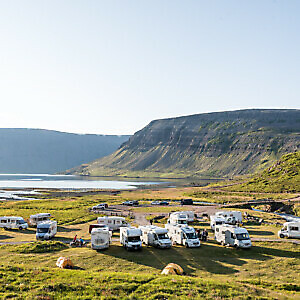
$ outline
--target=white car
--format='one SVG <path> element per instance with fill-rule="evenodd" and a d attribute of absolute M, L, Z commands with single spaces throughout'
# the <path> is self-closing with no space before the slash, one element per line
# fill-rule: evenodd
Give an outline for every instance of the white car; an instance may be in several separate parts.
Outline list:
<path fill-rule="evenodd" d="M 160 205 L 160 201 L 154 201 L 150 204 L 153 205 Z"/>

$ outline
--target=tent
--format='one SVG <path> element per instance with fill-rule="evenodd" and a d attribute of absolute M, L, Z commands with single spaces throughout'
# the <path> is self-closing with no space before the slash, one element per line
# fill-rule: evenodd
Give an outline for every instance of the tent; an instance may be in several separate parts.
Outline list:
<path fill-rule="evenodd" d="M 70 258 L 63 257 L 59 257 L 56 263 L 57 266 L 63 269 L 68 268 L 70 269 L 74 267 L 74 265 L 71 260 Z"/>
<path fill-rule="evenodd" d="M 178 265 L 174 263 L 170 263 L 162 270 L 161 274 L 168 275 L 168 274 L 181 275 L 184 273 L 183 269 Z"/>

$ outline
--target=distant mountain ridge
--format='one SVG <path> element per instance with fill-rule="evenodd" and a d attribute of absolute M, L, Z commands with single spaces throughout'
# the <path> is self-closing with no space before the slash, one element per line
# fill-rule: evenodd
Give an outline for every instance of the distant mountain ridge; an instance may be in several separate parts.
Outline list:
<path fill-rule="evenodd" d="M 54 173 L 61 172 L 65 170 L 107 155 L 114 151 L 124 142 L 128 140 L 129 136 L 106 135 L 86 134 L 76 134 L 42 129 L 10 128 L 0 128 L 0 173 Z"/>
<path fill-rule="evenodd" d="M 250 173 L 261 170 L 270 165 L 283 154 L 298 151 L 300 147 L 300 110 L 292 109 L 251 109 L 243 110 L 200 114 L 194 115 L 157 120 L 153 121 L 141 130 L 137 132 L 115 152 L 108 156 L 69 171 L 69 173 L 93 175 L 149 176 L 154 177 L 181 177 L 196 176 L 223 177 Z"/>

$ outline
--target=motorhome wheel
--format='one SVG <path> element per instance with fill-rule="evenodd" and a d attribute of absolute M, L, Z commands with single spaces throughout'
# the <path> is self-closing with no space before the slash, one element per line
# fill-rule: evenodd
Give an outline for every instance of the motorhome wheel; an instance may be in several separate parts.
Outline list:
<path fill-rule="evenodd" d="M 23 229 L 21 225 L 19 228 L 19 230 L 22 230 Z"/>
<path fill-rule="evenodd" d="M 284 238 L 284 235 L 282 234 L 280 234 L 280 238 Z"/>
<path fill-rule="evenodd" d="M 4 227 L 4 230 L 8 230 L 8 228 L 6 227 Z"/>

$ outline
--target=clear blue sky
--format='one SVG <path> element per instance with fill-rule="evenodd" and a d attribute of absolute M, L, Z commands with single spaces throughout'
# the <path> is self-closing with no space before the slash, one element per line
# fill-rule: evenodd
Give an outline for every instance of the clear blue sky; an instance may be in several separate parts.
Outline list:
<path fill-rule="evenodd" d="M 52 129 L 71 132 L 109 134 L 132 134 L 154 119 L 198 113 L 249 108 L 300 108 L 300 0 L 219 1 L 133 0 L 106 1 L 96 0 L 53 0 L 49 1 L 41 0 L 0 0 L 0 127 L 27 127 Z"/>

